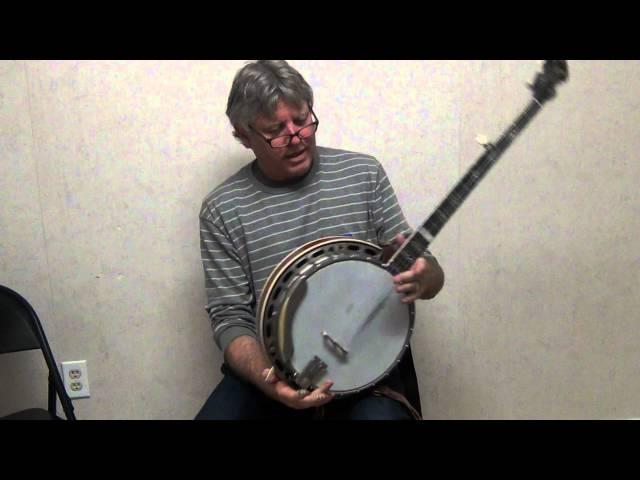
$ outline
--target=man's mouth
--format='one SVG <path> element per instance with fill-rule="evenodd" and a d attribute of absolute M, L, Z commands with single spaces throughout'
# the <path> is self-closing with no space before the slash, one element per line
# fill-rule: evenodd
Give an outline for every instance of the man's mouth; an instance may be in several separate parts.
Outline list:
<path fill-rule="evenodd" d="M 303 149 L 299 151 L 294 153 L 285 155 L 285 158 L 288 159 L 292 159 L 297 157 L 303 154 L 303 153 L 307 150 Z"/>

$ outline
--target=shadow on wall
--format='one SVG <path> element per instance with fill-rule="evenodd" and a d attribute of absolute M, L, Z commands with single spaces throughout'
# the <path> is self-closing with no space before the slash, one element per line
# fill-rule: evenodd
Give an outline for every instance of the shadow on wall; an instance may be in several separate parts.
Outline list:
<path fill-rule="evenodd" d="M 6 355 L 0 355 L 0 383 L 3 387 L 0 417 L 25 408 L 25 400 L 40 399 L 40 404 L 35 406 L 46 408 L 47 400 L 47 383 L 48 369 L 40 351 L 24 351 Z"/>
<path fill-rule="evenodd" d="M 193 190 L 203 192 L 201 200 L 215 188 L 244 166 L 254 160 L 252 152 L 246 149 L 240 144 L 233 144 L 217 150 L 212 150 L 201 159 L 199 163 L 202 174 L 198 180 L 203 182 L 200 188 Z"/>

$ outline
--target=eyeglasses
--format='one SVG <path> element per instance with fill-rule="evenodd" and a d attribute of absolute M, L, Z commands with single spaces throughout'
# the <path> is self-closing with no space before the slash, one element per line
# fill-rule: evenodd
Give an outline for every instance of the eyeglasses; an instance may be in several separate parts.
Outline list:
<path fill-rule="evenodd" d="M 250 124 L 249 127 L 252 130 L 274 149 L 287 147 L 296 136 L 300 139 L 305 139 L 311 137 L 317 130 L 319 124 L 319 120 L 309 105 L 310 112 L 315 120 L 315 121 L 310 124 L 303 127 L 294 133 L 275 137 L 270 139 L 266 137 L 256 130 Z"/>

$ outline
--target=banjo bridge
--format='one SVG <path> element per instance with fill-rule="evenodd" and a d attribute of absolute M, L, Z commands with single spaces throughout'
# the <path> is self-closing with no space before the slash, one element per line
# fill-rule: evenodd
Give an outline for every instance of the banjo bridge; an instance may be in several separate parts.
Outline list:
<path fill-rule="evenodd" d="M 322 333 L 323 338 L 329 343 L 330 347 L 342 357 L 346 357 L 349 353 L 347 349 L 343 347 L 340 343 L 333 338 L 331 336 L 328 332 L 324 331 Z"/>

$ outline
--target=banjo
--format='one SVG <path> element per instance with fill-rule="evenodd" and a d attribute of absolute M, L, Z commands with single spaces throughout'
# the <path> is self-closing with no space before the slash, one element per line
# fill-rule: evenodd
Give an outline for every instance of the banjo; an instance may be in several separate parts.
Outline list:
<path fill-rule="evenodd" d="M 262 349 L 277 374 L 293 388 L 313 390 L 324 380 L 331 379 L 334 383 L 331 391 L 338 397 L 358 393 L 382 381 L 400 361 L 408 348 L 414 326 L 415 308 L 413 303 L 405 304 L 393 288 L 390 276 L 409 269 L 415 260 L 426 253 L 429 245 L 471 192 L 546 102 L 556 96 L 556 85 L 569 79 L 567 61 L 548 59 L 530 87 L 534 96 L 525 109 L 495 143 L 484 143 L 485 151 L 425 222 L 411 234 L 387 261 L 383 261 L 382 248 L 370 242 L 339 236 L 326 237 L 309 242 L 291 252 L 276 266 L 267 279 L 261 295 L 256 316 L 258 339 Z"/>

